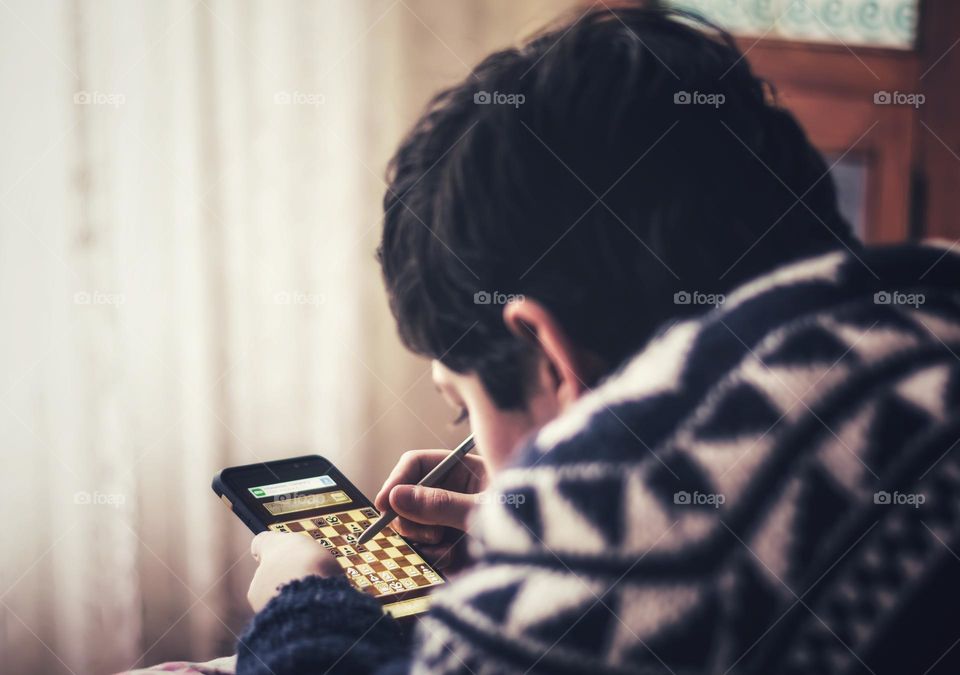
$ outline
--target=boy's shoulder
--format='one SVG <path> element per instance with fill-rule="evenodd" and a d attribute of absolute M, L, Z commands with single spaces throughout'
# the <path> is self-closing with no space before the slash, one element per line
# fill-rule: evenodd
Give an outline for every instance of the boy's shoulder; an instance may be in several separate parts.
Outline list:
<path fill-rule="evenodd" d="M 732 627 L 738 641 L 771 626 L 812 573 L 825 573 L 811 556 L 816 550 L 832 563 L 866 531 L 839 531 L 871 508 L 882 486 L 898 485 L 912 495 L 925 488 L 896 466 L 903 462 L 932 463 L 944 450 L 933 442 L 960 404 L 960 363 L 945 345 L 960 345 L 958 256 L 925 246 L 830 255 L 788 268 L 740 289 L 706 317 L 672 326 L 619 371 L 531 441 L 515 465 L 499 475 L 473 522 L 479 568 L 438 596 L 435 630 L 442 636 L 447 617 L 479 639 L 502 639 L 523 656 L 550 651 L 552 667 L 604 668 L 651 663 L 651 652 L 673 665 L 706 657 L 711 641 L 734 638 L 718 634 L 717 603 L 747 600 L 748 607 L 726 608 L 750 613 L 744 625 Z M 955 467 L 941 463 L 931 472 L 941 484 Z M 884 521 L 876 534 L 896 539 L 896 523 Z M 859 553 L 849 553 L 836 571 L 860 564 Z M 890 420 L 910 421 L 894 434 Z M 940 498 L 960 497 L 960 485 Z M 923 276 L 932 263 L 946 269 Z M 826 595 L 838 588 L 823 580 Z M 886 303 L 884 293 L 902 294 Z"/>

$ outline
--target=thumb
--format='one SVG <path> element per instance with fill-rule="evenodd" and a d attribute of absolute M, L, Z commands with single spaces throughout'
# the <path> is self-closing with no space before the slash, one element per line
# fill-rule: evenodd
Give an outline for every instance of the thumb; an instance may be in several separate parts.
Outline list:
<path fill-rule="evenodd" d="M 465 531 L 468 516 L 475 503 L 475 495 L 455 492 L 443 489 L 413 485 L 397 485 L 390 492 L 389 499 L 391 507 L 402 517 L 420 524 L 445 526 Z"/>
<path fill-rule="evenodd" d="M 254 536 L 251 542 L 251 546 L 250 548 L 252 557 L 259 562 L 263 553 L 265 548 L 269 548 L 269 545 L 279 533 L 271 531 L 262 531 Z"/>

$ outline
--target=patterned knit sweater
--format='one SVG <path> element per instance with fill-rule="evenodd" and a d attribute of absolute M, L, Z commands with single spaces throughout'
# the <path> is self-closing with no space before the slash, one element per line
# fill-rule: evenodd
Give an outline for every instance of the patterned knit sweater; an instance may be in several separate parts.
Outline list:
<path fill-rule="evenodd" d="M 256 617 L 239 644 L 238 673 L 374 672 L 485 673 L 960 673 L 960 315 L 960 256 L 942 248 L 911 246 L 832 254 L 784 268 L 741 288 L 705 317 L 672 325 L 624 367 L 535 436 L 512 467 L 498 475 L 472 522 L 476 566 L 434 596 L 434 605 L 409 641 L 375 603 L 340 581 L 311 578 L 290 584 Z"/>

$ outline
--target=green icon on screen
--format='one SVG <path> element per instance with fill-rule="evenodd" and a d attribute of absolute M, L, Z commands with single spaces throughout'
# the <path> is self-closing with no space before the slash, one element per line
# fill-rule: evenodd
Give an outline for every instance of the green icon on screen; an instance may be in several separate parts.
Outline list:
<path fill-rule="evenodd" d="M 253 495 L 257 497 L 262 497 L 266 496 L 266 492 L 263 489 L 259 488 L 251 488 L 250 490 Z"/>

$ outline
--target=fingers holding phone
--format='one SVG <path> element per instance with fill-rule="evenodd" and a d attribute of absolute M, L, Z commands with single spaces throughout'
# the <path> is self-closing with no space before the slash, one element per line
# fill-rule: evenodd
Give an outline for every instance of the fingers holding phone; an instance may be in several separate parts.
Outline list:
<path fill-rule="evenodd" d="M 270 599 L 276 595 L 280 587 L 291 581 L 313 575 L 326 576 L 335 576 L 342 573 L 342 569 L 333 556 L 308 538 L 289 533 L 261 532 L 252 539 L 251 546 L 251 554 L 259 564 L 248 591 L 247 599 L 253 609 L 258 612 Z"/>
<path fill-rule="evenodd" d="M 466 563 L 466 542 L 464 538 L 469 515 L 476 503 L 476 495 L 486 487 L 487 477 L 485 466 L 481 458 L 467 454 L 437 487 L 426 487 L 415 485 L 450 453 L 444 450 L 417 450 L 404 453 L 373 502 L 381 511 L 391 508 L 399 515 L 392 525 L 400 534 L 420 544 L 424 554 L 432 558 L 435 565 L 449 569 Z"/>

